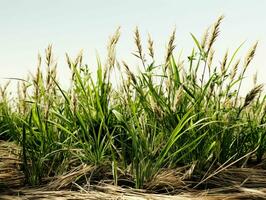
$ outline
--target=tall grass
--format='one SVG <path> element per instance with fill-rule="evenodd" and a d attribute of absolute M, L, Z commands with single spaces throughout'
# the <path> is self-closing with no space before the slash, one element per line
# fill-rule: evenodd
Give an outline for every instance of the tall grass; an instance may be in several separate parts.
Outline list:
<path fill-rule="evenodd" d="M 20 81 L 17 98 L 12 101 L 6 92 L 7 86 L 1 88 L 0 120 L 1 138 L 16 140 L 22 147 L 21 156 L 23 163 L 23 168 L 28 185 L 38 185 L 50 179 L 47 178 L 65 174 L 81 164 L 91 165 L 93 170 L 88 181 L 112 180 L 112 184 L 127 185 L 133 185 L 137 188 L 149 188 L 166 170 L 176 170 L 183 166 L 188 166 L 188 170 L 182 178 L 190 178 L 192 174 L 199 179 L 207 176 L 220 167 L 226 167 L 232 164 L 245 166 L 250 160 L 255 159 L 261 163 L 266 148 L 265 131 L 265 98 L 262 94 L 262 85 L 257 85 L 241 99 L 239 92 L 247 70 L 255 54 L 257 43 L 252 47 L 243 60 L 237 60 L 236 56 L 242 44 L 233 53 L 226 52 L 218 66 L 214 61 L 214 44 L 220 32 L 220 27 L 223 17 L 220 17 L 204 35 L 201 41 L 191 34 L 195 46 L 188 57 L 184 59 L 180 58 L 176 59 L 174 55 L 175 43 L 175 30 L 171 35 L 167 46 L 164 63 L 158 65 L 154 56 L 153 40 L 149 35 L 147 53 L 144 51 L 140 32 L 136 29 L 134 35 L 136 50 L 134 54 L 142 65 L 142 71 L 136 74 L 132 72 L 132 67 L 124 61 L 118 61 L 116 57 L 116 47 L 120 34 L 119 28 L 110 39 L 107 48 L 108 55 L 104 65 L 98 60 L 96 79 L 90 72 L 88 65 L 84 64 L 82 52 L 75 58 L 66 57 L 71 74 L 71 87 L 67 90 L 63 89 L 57 79 L 57 64 L 53 57 L 52 46 L 48 46 L 43 57 L 39 55 L 37 71 L 35 75 L 24 81 Z M 121 81 L 117 87 L 113 86 L 110 78 L 114 70 L 120 71 Z M 43 65 L 47 66 L 45 74 L 41 69 Z M 166 181 L 168 185 L 175 184 L 170 181 Z M 208 172 L 202 176 L 202 172 Z"/>

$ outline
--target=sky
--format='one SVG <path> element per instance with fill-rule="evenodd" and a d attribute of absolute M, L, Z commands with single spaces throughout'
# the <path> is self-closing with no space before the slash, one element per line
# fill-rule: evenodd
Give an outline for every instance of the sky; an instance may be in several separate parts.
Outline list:
<path fill-rule="evenodd" d="M 117 27 L 121 26 L 121 36 L 118 46 L 118 58 L 135 64 L 135 59 L 131 53 L 135 50 L 133 35 L 135 27 L 139 27 L 143 40 L 147 38 L 149 32 L 153 38 L 155 45 L 155 54 L 159 59 L 164 57 L 164 53 L 169 36 L 173 29 L 176 28 L 176 51 L 184 51 L 184 59 L 194 45 L 191 37 L 190 32 L 200 38 L 206 28 L 210 25 L 221 15 L 226 15 L 221 27 L 220 36 L 216 44 L 217 55 L 223 55 L 227 49 L 234 51 L 242 42 L 246 41 L 238 56 L 245 56 L 245 52 L 249 49 L 252 44 L 258 40 L 259 44 L 255 59 L 249 71 L 245 87 L 248 91 L 253 73 L 258 72 L 258 82 L 266 83 L 266 60 L 266 28 L 265 24 L 266 16 L 266 0 L 251 1 L 245 0 L 224 1 L 208 0 L 195 1 L 191 0 L 182 1 L 176 0 L 136 0 L 132 1 L 124 0 L 44 0 L 0 0 L 0 83 L 5 82 L 7 77 L 18 78 L 25 78 L 26 74 L 35 70 L 37 62 L 37 53 L 44 55 L 44 50 L 49 44 L 53 45 L 55 57 L 58 62 L 59 77 L 63 82 L 68 80 L 69 71 L 65 63 L 65 53 L 67 52 L 74 57 L 82 48 L 84 52 L 84 60 L 94 70 L 97 52 L 103 60 L 106 52 L 106 46 L 109 36 L 115 31 Z"/>

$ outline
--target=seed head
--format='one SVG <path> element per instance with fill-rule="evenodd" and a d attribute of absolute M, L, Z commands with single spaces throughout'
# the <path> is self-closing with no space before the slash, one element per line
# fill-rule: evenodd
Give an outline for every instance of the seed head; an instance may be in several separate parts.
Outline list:
<path fill-rule="evenodd" d="M 245 59 L 244 65 L 244 69 L 246 69 L 249 65 L 253 59 L 254 58 L 258 43 L 257 41 L 251 48 L 248 53 Z"/>
<path fill-rule="evenodd" d="M 240 61 L 240 59 L 238 59 L 234 65 L 230 74 L 230 79 L 233 80 L 235 78 L 238 68 Z"/>
<path fill-rule="evenodd" d="M 210 50 L 217 38 L 220 32 L 220 25 L 222 21 L 224 18 L 223 14 L 222 17 L 221 15 L 213 25 L 209 40 L 208 42 L 207 53 L 208 54 Z"/>
<path fill-rule="evenodd" d="M 203 35 L 202 39 L 201 44 L 202 49 L 206 49 L 204 48 L 206 47 L 209 34 L 209 28 L 207 28 Z"/>
<path fill-rule="evenodd" d="M 107 64 L 108 70 L 109 71 L 114 67 L 115 63 L 115 56 L 116 58 L 115 54 L 116 54 L 115 48 L 118 41 L 120 37 L 120 27 L 118 27 L 114 34 L 109 38 L 109 42 L 107 46 L 107 53 L 108 51 L 107 56 L 108 56 L 107 60 Z"/>
<path fill-rule="evenodd" d="M 150 33 L 148 36 L 148 48 L 149 54 L 154 61 L 154 53 L 153 40 L 151 38 Z"/>
<path fill-rule="evenodd" d="M 145 68 L 145 56 L 142 50 L 142 49 L 140 34 L 137 26 L 134 33 L 134 36 L 135 42 L 137 49 L 136 53 L 133 53 L 133 55 L 139 58 L 140 59 L 141 59 L 143 65 Z"/>
<path fill-rule="evenodd" d="M 260 85 L 259 85 L 255 87 L 246 95 L 244 103 L 243 108 L 247 106 L 256 98 L 259 93 L 261 93 L 263 86 L 261 83 Z"/>
<path fill-rule="evenodd" d="M 176 46 L 174 44 L 175 39 L 176 29 L 174 29 L 170 37 L 167 47 L 166 56 L 165 62 L 167 65 L 168 61 L 169 61 L 174 49 L 175 49 Z"/>
<path fill-rule="evenodd" d="M 226 70 L 226 66 L 228 57 L 228 50 L 227 50 L 224 56 L 223 60 L 221 64 L 221 70 L 222 74 L 224 74 Z"/>
<path fill-rule="evenodd" d="M 130 77 L 134 84 L 138 83 L 137 82 L 136 79 L 134 75 L 130 70 L 128 66 L 125 61 L 122 61 L 123 66 L 124 66 L 129 77 Z"/>

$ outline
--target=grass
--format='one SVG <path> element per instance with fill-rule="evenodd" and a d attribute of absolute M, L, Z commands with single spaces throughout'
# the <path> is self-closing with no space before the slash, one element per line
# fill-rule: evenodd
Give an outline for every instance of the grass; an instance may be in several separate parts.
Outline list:
<path fill-rule="evenodd" d="M 198 187 L 213 175 L 233 165 L 244 166 L 253 161 L 260 163 L 264 157 L 266 146 L 265 133 L 265 97 L 262 93 L 262 85 L 254 84 L 254 88 L 242 99 L 239 92 L 247 70 L 255 55 L 257 42 L 243 59 L 237 61 L 236 57 L 243 43 L 233 53 L 226 52 L 218 66 L 214 61 L 214 45 L 220 31 L 220 27 L 223 17 L 220 17 L 204 35 L 201 41 L 191 34 L 195 46 L 187 58 L 175 58 L 175 30 L 170 37 L 163 64 L 157 64 L 154 56 L 153 41 L 150 35 L 148 41 L 148 50 L 144 52 L 139 30 L 136 28 L 134 35 L 136 50 L 133 54 L 141 63 L 141 73 L 132 73 L 132 67 L 124 61 L 118 61 L 116 57 L 116 47 L 120 34 L 119 28 L 110 39 L 108 45 L 108 55 L 104 65 L 98 57 L 96 78 L 91 74 L 89 66 L 83 63 L 82 52 L 75 58 L 66 57 L 71 74 L 71 87 L 66 90 L 58 83 L 57 64 L 53 57 L 52 46 L 48 46 L 42 58 L 39 54 L 37 72 L 26 80 L 19 80 L 17 97 L 9 96 L 6 85 L 1 88 L 0 107 L 0 139 L 16 141 L 21 147 L 22 169 L 26 178 L 26 184 L 37 185 L 47 183 L 51 178 L 60 176 L 86 165 L 90 170 L 71 178 L 71 182 L 86 184 L 104 181 L 117 185 L 132 186 L 136 188 L 151 188 L 171 186 L 175 184 L 169 176 L 182 179 L 195 179 L 200 183 L 193 186 Z M 115 87 L 110 79 L 114 71 L 120 71 L 121 82 Z M 177 172 L 180 168 L 184 170 L 181 177 Z M 46 66 L 46 72 L 41 71 L 42 66 Z"/>

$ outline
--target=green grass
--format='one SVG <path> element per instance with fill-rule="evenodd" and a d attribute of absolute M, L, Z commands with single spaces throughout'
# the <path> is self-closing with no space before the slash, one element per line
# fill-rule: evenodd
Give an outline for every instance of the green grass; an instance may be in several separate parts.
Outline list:
<path fill-rule="evenodd" d="M 20 82 L 16 98 L 9 96 L 4 85 L 1 90 L 0 113 L 0 126 L 1 138 L 14 140 L 22 146 L 21 157 L 27 184 L 34 185 L 42 184 L 47 178 L 65 174 L 73 168 L 82 164 L 92 165 L 95 170 L 91 172 L 91 180 L 100 181 L 106 179 L 112 180 L 114 184 L 122 184 L 122 179 L 126 179 L 128 184 L 133 184 L 137 188 L 148 188 L 158 175 L 168 170 L 178 169 L 183 166 L 191 166 L 190 176 L 198 177 L 198 182 L 202 178 L 207 177 L 220 166 L 226 167 L 232 164 L 244 167 L 252 158 L 261 163 L 266 147 L 265 132 L 265 98 L 262 94 L 262 85 L 257 85 L 242 99 L 239 93 L 246 71 L 252 60 L 256 50 L 257 42 L 240 62 L 235 58 L 243 43 L 231 54 L 227 52 L 218 65 L 214 63 L 214 44 L 219 33 L 219 28 L 223 17 L 220 17 L 203 37 L 201 41 L 191 34 L 195 46 L 187 58 L 175 58 L 174 48 L 175 32 L 170 36 L 164 63 L 159 65 L 155 60 L 152 40 L 149 36 L 147 52 L 144 52 L 138 28 L 135 32 L 136 51 L 134 54 L 142 65 L 140 73 L 133 73 L 130 66 L 125 62 L 116 60 L 115 49 L 120 35 L 119 28 L 108 42 L 108 55 L 104 66 L 98 58 L 97 75 L 95 79 L 89 70 L 91 68 L 83 63 L 81 52 L 74 60 L 67 55 L 67 62 L 72 75 L 70 88 L 65 91 L 57 80 L 56 63 L 53 58 L 52 47 L 47 47 L 45 57 L 39 56 L 37 73 L 28 79 Z M 121 80 L 117 87 L 113 86 L 110 77 L 114 69 L 120 72 Z M 47 69 L 44 74 L 40 69 L 44 64 Z M 207 172 L 203 177 L 199 175 L 203 172 Z"/>

